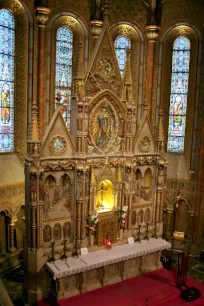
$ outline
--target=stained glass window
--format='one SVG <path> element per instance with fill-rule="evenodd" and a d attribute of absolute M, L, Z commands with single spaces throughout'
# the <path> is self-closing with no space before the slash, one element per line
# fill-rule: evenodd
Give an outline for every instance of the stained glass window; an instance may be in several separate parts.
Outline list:
<path fill-rule="evenodd" d="M 6 9 L 2 9 L 0 12 L 0 152 L 12 152 L 14 149 L 14 61 L 15 39 L 15 24 L 13 15 Z"/>
<path fill-rule="evenodd" d="M 172 65 L 171 84 L 170 105 L 169 118 L 168 139 L 168 143 L 167 147 L 169 152 L 183 152 L 184 150 L 185 131 L 186 125 L 187 98 L 188 92 L 189 71 L 190 53 L 190 42 L 188 38 L 180 36 L 174 41 L 173 48 Z"/>
<path fill-rule="evenodd" d="M 123 75 L 123 74 L 125 67 L 127 55 L 127 50 L 131 48 L 131 42 L 129 38 L 123 35 L 119 36 L 118 36 L 115 41 L 115 50 L 118 63 L 120 70 L 121 75 Z"/>
<path fill-rule="evenodd" d="M 71 31 L 67 27 L 63 26 L 57 30 L 56 45 L 56 72 L 55 91 L 56 107 L 60 106 L 62 110 L 62 115 L 69 130 L 70 128 L 70 116 L 71 96 L 71 92 L 72 70 L 72 61 L 73 39 L 73 35 Z"/>

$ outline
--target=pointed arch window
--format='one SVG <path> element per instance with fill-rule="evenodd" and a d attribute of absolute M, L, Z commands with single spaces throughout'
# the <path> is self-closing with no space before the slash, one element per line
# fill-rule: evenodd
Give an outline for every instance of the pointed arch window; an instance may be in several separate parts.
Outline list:
<path fill-rule="evenodd" d="M 14 152 L 14 73 L 15 39 L 15 23 L 13 15 L 6 9 L 2 9 L 0 12 L 0 153 L 5 152 Z"/>
<path fill-rule="evenodd" d="M 131 42 L 129 38 L 123 35 L 119 35 L 121 36 L 117 36 L 117 38 L 115 40 L 115 50 L 118 63 L 121 75 L 123 75 L 127 58 L 127 52 L 130 48 L 131 50 Z"/>
<path fill-rule="evenodd" d="M 179 36 L 174 42 L 173 47 L 172 66 L 171 83 L 170 106 L 169 116 L 168 139 L 168 143 L 167 148 L 169 152 L 177 152 L 181 153 L 184 152 L 184 146 L 185 134 L 186 122 L 187 100 L 188 92 L 189 74 L 190 52 L 190 41 L 187 37 Z"/>
<path fill-rule="evenodd" d="M 64 26 L 57 30 L 56 41 L 56 65 L 55 88 L 55 97 L 56 101 L 55 105 L 56 107 L 60 106 L 62 109 L 62 115 L 69 130 L 70 128 L 70 119 L 71 97 L 71 93 L 72 71 L 72 66 L 73 44 L 73 35 L 71 30 L 68 27 Z"/>

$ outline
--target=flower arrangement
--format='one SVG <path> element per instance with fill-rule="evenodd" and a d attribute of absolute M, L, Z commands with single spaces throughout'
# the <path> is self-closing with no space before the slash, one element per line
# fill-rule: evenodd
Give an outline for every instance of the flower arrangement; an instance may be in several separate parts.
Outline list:
<path fill-rule="evenodd" d="M 120 228 L 123 229 L 125 228 L 125 223 L 127 222 L 128 218 L 128 206 L 122 206 L 124 207 L 120 210 L 119 211 L 119 218 Z"/>
<path fill-rule="evenodd" d="M 98 222 L 99 222 L 97 211 L 95 214 L 89 215 L 84 219 L 86 219 L 86 223 L 87 223 L 85 226 L 85 227 L 88 231 L 88 235 L 90 233 L 92 236 L 96 230 Z"/>

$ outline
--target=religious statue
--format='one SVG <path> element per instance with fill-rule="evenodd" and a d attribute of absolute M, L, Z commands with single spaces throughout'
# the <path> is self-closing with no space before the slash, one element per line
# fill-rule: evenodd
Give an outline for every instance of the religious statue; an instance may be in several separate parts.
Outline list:
<path fill-rule="evenodd" d="M 131 133 L 132 119 L 132 113 L 130 109 L 128 109 L 127 114 L 127 133 Z"/>

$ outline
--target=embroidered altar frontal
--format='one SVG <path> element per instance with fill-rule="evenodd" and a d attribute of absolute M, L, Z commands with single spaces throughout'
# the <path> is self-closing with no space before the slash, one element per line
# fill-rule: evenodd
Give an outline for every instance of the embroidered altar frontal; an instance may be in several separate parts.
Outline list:
<path fill-rule="evenodd" d="M 81 255 L 77 258 L 70 257 L 65 260 L 57 260 L 51 263 L 47 263 L 46 266 L 53 276 L 52 281 L 52 293 L 57 299 L 61 299 L 89 291 L 127 279 L 155 270 L 161 267 L 160 260 L 160 251 L 171 247 L 170 243 L 160 238 L 159 239 L 151 238 L 148 240 L 142 240 L 141 243 L 136 243 L 117 246 L 109 250 L 105 249 L 90 253 L 86 255 L 82 256 Z"/>

